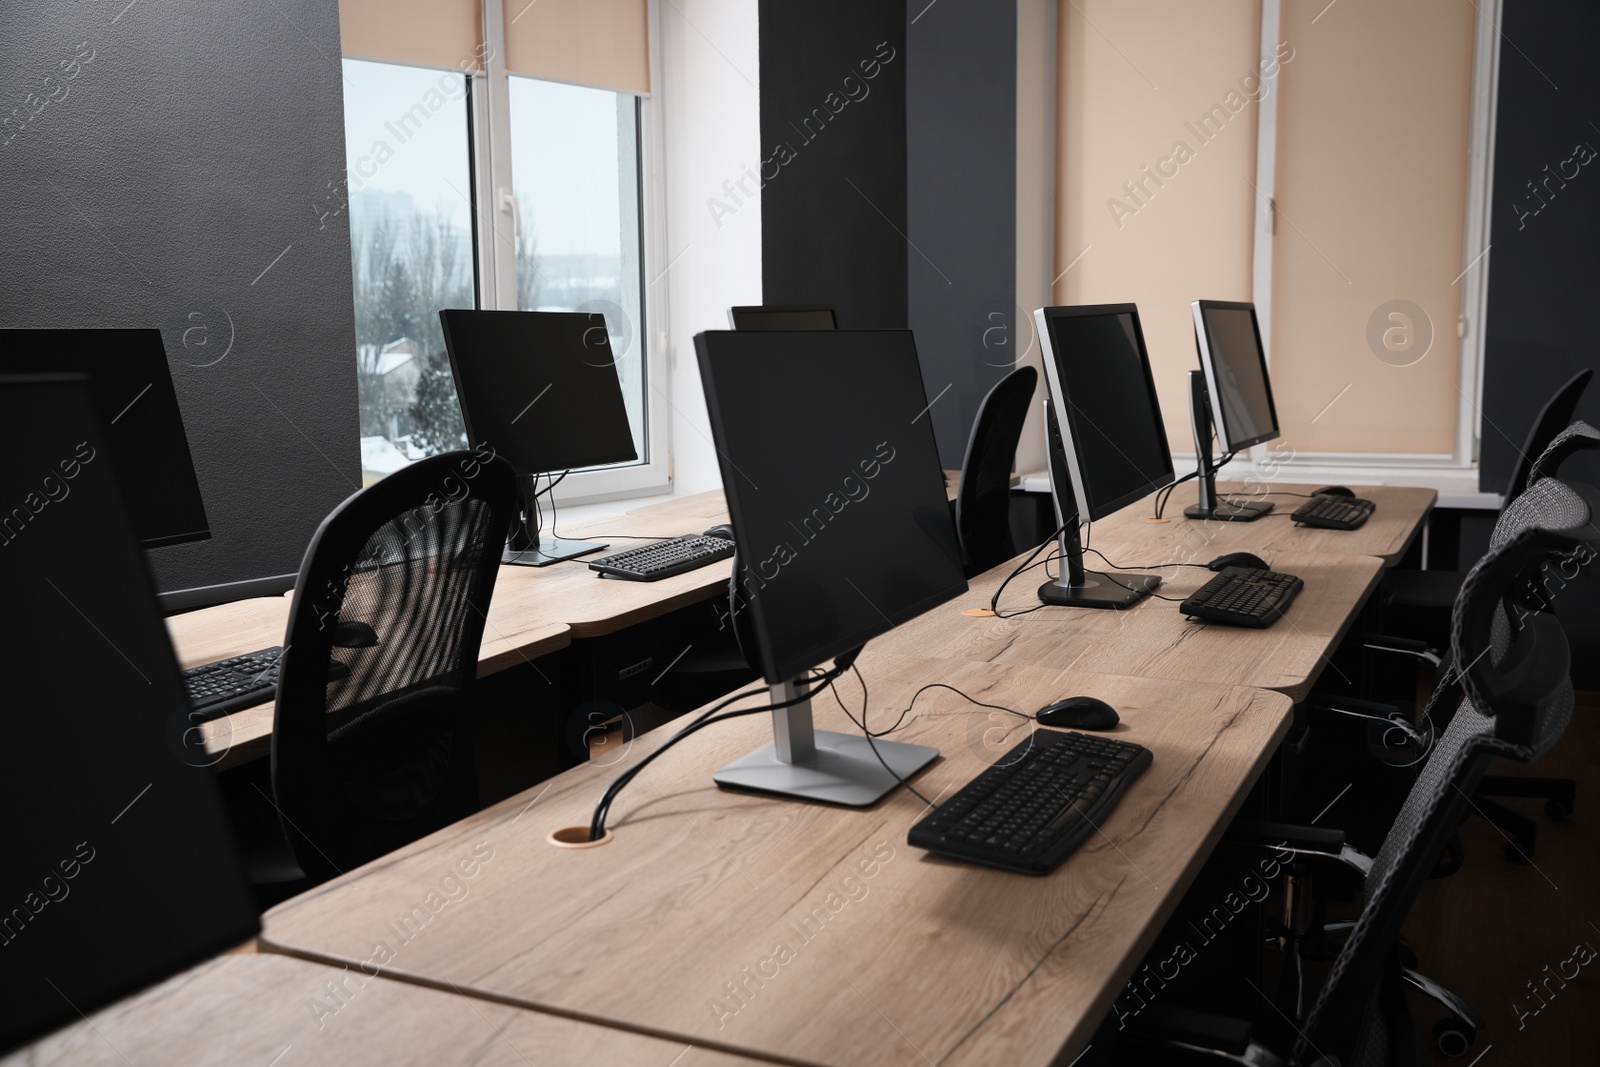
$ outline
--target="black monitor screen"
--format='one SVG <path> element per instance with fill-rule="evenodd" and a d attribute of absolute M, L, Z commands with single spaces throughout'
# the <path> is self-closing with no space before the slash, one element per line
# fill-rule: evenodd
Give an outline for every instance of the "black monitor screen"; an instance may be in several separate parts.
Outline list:
<path fill-rule="evenodd" d="M 741 589 L 747 597 L 765 676 L 773 684 L 792 679 L 808 667 L 860 645 L 904 621 L 963 592 L 966 587 L 915 346 L 910 331 L 839 331 L 835 332 L 705 332 L 695 337 L 712 429 L 740 557 Z"/>
<path fill-rule="evenodd" d="M 0 1052 L 248 939 L 258 930 L 255 902 L 243 876 L 208 756 L 189 720 L 189 703 L 141 552 L 129 526 L 113 467 L 120 460 L 103 436 L 83 378 L 0 376 L 0 424 L 7 428 L 7 460 L 0 470 L 0 579 L 12 620 L 0 652 L 6 683 L 5 739 L 0 745 L 0 810 L 6 811 L 5 857 L 0 866 Z"/>
<path fill-rule="evenodd" d="M 730 317 L 733 328 L 740 331 L 761 330 L 777 331 L 800 330 L 832 330 L 838 328 L 834 307 L 824 305 L 792 306 L 738 306 L 730 309 Z"/>
<path fill-rule="evenodd" d="M 106 431 L 106 448 L 117 457 L 117 470 L 133 530 L 146 549 L 203 540 L 211 536 L 160 331 L 155 329 L 34 329 L 4 331 L 0 373 L 87 374 L 91 396 Z"/>
<path fill-rule="evenodd" d="M 1132 304 L 1043 308 L 1036 313 L 1042 340 L 1046 377 L 1061 426 L 1082 517 L 1098 520 L 1173 481 L 1173 469 L 1166 434 L 1136 308 Z"/>
<path fill-rule="evenodd" d="M 638 456 L 631 434 L 624 399 L 603 316 L 599 313 L 455 310 L 439 312 L 460 403 L 472 447 L 487 443 L 524 476 L 637 460 Z"/>
<path fill-rule="evenodd" d="M 1274 439 L 1278 434 L 1274 404 L 1253 304 L 1215 301 L 1197 301 L 1193 303 L 1199 352 L 1221 443 L 1225 451 L 1234 451 Z"/>

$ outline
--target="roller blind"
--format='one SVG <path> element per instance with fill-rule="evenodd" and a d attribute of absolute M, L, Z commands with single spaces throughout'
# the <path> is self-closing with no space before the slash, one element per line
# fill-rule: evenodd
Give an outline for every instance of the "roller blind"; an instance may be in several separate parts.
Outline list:
<path fill-rule="evenodd" d="M 1317 22 L 1315 6 L 1284 5 L 1282 35 L 1295 44 L 1296 58 L 1283 67 L 1277 134 L 1277 223 L 1273 246 L 1271 377 L 1285 441 L 1299 454 L 1362 453 L 1448 455 L 1453 449 L 1460 396 L 1457 328 L 1463 268 L 1483 250 L 1463 251 L 1474 31 L 1479 17 L 1472 7 L 1445 0 L 1395 4 L 1374 0 L 1350 0 Z"/>
<path fill-rule="evenodd" d="M 1257 0 L 1235 0 L 1199 5 L 1182 0 L 1153 0 L 1130 6 L 1114 0 L 1082 0 L 1060 7 L 1056 170 L 1057 222 L 1054 298 L 1059 305 L 1137 302 L 1171 448 L 1179 453 L 1193 450 L 1186 372 L 1199 367 L 1190 308 L 1194 299 L 1249 300 L 1251 292 L 1257 100 L 1275 89 L 1276 63 L 1264 79 L 1258 50 L 1260 6 Z"/>
<path fill-rule="evenodd" d="M 505 0 L 506 63 L 511 74 L 642 94 L 650 92 L 646 0 Z"/>
<path fill-rule="evenodd" d="M 339 0 L 342 53 L 348 57 L 458 70 L 481 69 L 482 14 L 479 0 Z M 511 0 L 517 4 L 527 0 Z"/>

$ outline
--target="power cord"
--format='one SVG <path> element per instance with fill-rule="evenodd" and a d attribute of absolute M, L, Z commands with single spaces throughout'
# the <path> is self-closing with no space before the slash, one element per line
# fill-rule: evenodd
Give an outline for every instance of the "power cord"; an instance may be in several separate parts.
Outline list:
<path fill-rule="evenodd" d="M 1001 613 L 998 607 L 998 602 L 1008 584 L 1027 570 L 1039 565 L 1046 565 L 1059 557 L 1053 556 L 1046 559 L 1040 564 L 1033 563 L 1039 554 L 1056 543 L 1056 540 L 1065 529 L 1068 523 L 1063 523 L 1052 532 L 1049 537 L 1033 550 L 1025 560 L 1004 579 L 991 598 L 990 609 L 996 617 L 1004 619 L 1019 617 L 1048 605 L 1041 604 L 1037 606 L 1008 614 Z"/>
<path fill-rule="evenodd" d="M 706 726 L 742 716 L 778 710 L 804 702 L 821 687 L 827 685 L 850 668 L 860 649 L 837 656 L 833 670 L 807 676 L 807 692 L 790 700 L 718 714 L 722 709 L 738 700 L 763 693 L 763 687 L 754 687 L 729 696 L 701 714 L 637 763 L 612 781 L 596 806 L 590 825 L 590 841 L 599 840 L 605 834 L 605 822 L 614 799 L 642 770 L 671 747 L 691 734 Z"/>
<path fill-rule="evenodd" d="M 1173 490 L 1179 485 L 1199 477 L 1200 471 L 1197 469 L 1177 479 L 1166 487 L 1157 492 L 1154 509 L 1154 516 L 1157 520 L 1163 517 L 1164 511 Z M 1237 450 L 1226 453 L 1213 467 L 1214 473 L 1232 461 L 1237 456 Z"/>

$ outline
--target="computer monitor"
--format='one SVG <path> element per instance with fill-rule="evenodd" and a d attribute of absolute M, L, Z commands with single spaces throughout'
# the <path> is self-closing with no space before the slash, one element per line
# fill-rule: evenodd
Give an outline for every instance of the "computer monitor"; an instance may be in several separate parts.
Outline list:
<path fill-rule="evenodd" d="M 245 880 L 208 756 L 190 720 L 187 694 L 113 470 L 121 457 L 103 432 L 84 376 L 0 375 L 0 422 L 7 430 L 6 461 L 0 468 L 0 579 L 12 620 L 0 653 L 7 689 L 4 743 L 0 743 L 0 809 L 6 813 L 5 860 L 0 865 L 0 987 L 6 994 L 0 1017 L 0 1053 L 249 939 L 259 931 L 255 901 Z"/>
<path fill-rule="evenodd" d="M 805 695 L 810 667 L 852 651 L 896 625 L 965 592 L 966 586 L 914 343 L 910 331 L 841 331 L 833 332 L 704 332 L 694 338 L 739 560 L 738 578 L 756 647 L 746 652 L 757 661 L 777 702 Z M 809 705 L 774 711 L 775 741 L 716 773 L 719 785 L 855 806 L 872 804 L 897 784 L 863 736 L 813 729 Z M 876 750 L 902 779 L 938 755 L 935 748 L 879 740 Z"/>
<path fill-rule="evenodd" d="M 835 310 L 831 305 L 767 305 L 763 306 L 737 306 L 730 308 L 730 323 L 733 330 L 742 331 L 834 330 L 838 328 Z"/>
<path fill-rule="evenodd" d="M 1195 437 L 1199 484 L 1198 503 L 1185 509 L 1186 517 L 1246 522 L 1271 512 L 1273 504 L 1259 501 L 1220 501 L 1216 495 L 1211 443 L 1213 421 L 1223 452 L 1231 453 L 1277 438 L 1279 432 L 1266 362 L 1253 303 L 1199 300 L 1191 303 L 1201 371 L 1190 373 L 1191 418 Z"/>
<path fill-rule="evenodd" d="M 540 566 L 604 549 L 603 543 L 562 539 L 540 533 L 537 476 L 638 459 L 603 315 L 598 313 L 464 310 L 441 310 L 440 316 L 456 389 L 471 446 L 487 445 L 511 463 L 519 476 L 523 520 L 508 545 L 504 562 Z"/>
<path fill-rule="evenodd" d="M 116 458 L 118 475 L 134 533 L 146 549 L 210 539 L 211 535 L 160 330 L 150 329 L 9 329 L 0 334 L 0 346 L 7 351 L 0 369 L 7 373 L 86 374 L 91 398 L 102 420 L 107 448 Z"/>
<path fill-rule="evenodd" d="M 1132 304 L 1037 308 L 1035 315 L 1047 385 L 1046 414 L 1047 447 L 1060 546 L 1065 563 L 1060 577 L 1039 587 L 1039 598 L 1046 604 L 1125 609 L 1160 585 L 1160 576 L 1128 573 L 1108 574 L 1084 570 L 1078 532 L 1080 520 L 1098 520 L 1173 482 L 1174 471 L 1137 308 Z"/>

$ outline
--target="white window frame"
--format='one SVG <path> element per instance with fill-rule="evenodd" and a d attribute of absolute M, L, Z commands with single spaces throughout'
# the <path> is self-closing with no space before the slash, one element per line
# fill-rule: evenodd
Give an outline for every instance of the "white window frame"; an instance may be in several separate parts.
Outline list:
<path fill-rule="evenodd" d="M 666 346 L 668 302 L 662 285 L 651 284 L 664 274 L 665 212 L 663 181 L 665 162 L 661 105 L 654 92 L 639 95 L 639 165 L 641 173 L 640 233 L 642 274 L 640 302 L 645 328 L 637 330 L 644 363 L 644 441 L 638 443 L 648 458 L 644 463 L 574 473 L 562 480 L 554 495 L 559 504 L 570 505 L 670 492 L 672 485 L 670 422 L 664 399 L 671 394 Z M 505 65 L 504 0 L 482 0 L 485 69 L 472 73 L 472 133 L 479 306 L 484 309 L 517 309 L 515 239 L 519 224 L 512 185 L 509 74 Z M 662 74 L 657 1 L 650 0 L 648 14 L 648 54 L 654 83 L 659 85 Z"/>
<path fill-rule="evenodd" d="M 1302 453 L 1287 457 L 1274 453 L 1268 444 L 1251 448 L 1250 463 L 1257 468 L 1270 467 L 1295 480 L 1326 480 L 1347 474 L 1368 481 L 1411 481 L 1456 489 L 1475 488 L 1482 415 L 1482 387 L 1487 301 L 1495 106 L 1502 7 L 1501 0 L 1479 0 L 1480 21 L 1475 31 L 1462 265 L 1458 333 L 1459 393 L 1453 449 L 1449 454 L 1399 453 Z M 1256 203 L 1252 294 L 1271 366 L 1273 200 L 1275 188 L 1277 93 L 1262 100 L 1258 115 L 1256 184 L 1261 194 Z M 1261 0 L 1261 53 L 1270 56 L 1280 37 L 1280 0 Z"/>

